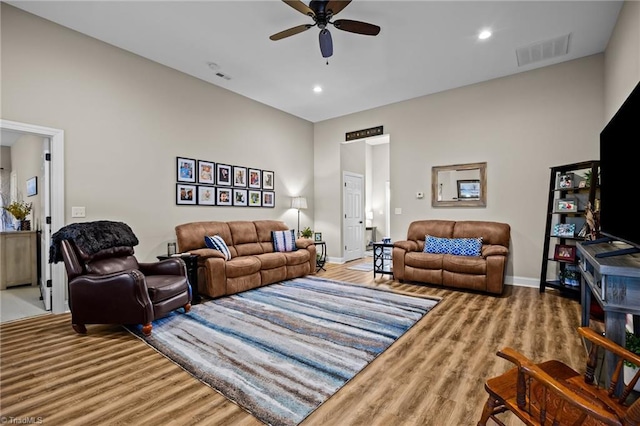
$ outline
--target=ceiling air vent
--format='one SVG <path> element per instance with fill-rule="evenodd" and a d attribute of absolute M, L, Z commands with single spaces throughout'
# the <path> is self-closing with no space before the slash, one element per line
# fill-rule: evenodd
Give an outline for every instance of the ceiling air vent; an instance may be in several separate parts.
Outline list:
<path fill-rule="evenodd" d="M 215 75 L 226 80 L 230 80 L 231 78 L 231 76 L 224 74 L 220 72 L 216 72 Z"/>
<path fill-rule="evenodd" d="M 561 56 L 568 53 L 569 34 L 567 34 L 562 36 L 552 39 L 535 43 L 518 49 L 516 51 L 518 66 L 524 66 L 533 63 Z"/>

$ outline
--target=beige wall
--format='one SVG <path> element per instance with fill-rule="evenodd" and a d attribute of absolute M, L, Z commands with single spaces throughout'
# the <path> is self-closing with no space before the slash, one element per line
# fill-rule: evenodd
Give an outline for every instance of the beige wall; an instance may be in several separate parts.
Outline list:
<path fill-rule="evenodd" d="M 383 125 L 386 133 L 390 134 L 391 222 L 391 239 L 396 240 L 405 238 L 409 223 L 414 220 L 431 218 L 448 219 L 491 220 L 509 223 L 512 228 L 511 254 L 507 274 L 519 283 L 535 285 L 539 281 L 547 203 L 550 166 L 599 158 L 598 135 L 604 122 L 603 54 L 589 57 L 382 107 L 318 123 L 314 126 L 316 221 L 333 225 L 324 234 L 330 256 L 339 257 L 341 205 L 340 194 L 340 142 L 349 131 Z M 487 208 L 432 208 L 430 189 L 431 166 L 487 161 Z M 417 199 L 414 194 L 419 191 L 426 193 L 424 199 Z M 396 208 L 402 209 L 402 215 L 393 214 Z"/>
<path fill-rule="evenodd" d="M 153 260 L 156 255 L 166 252 L 166 242 L 175 239 L 174 225 L 197 220 L 282 219 L 293 229 L 297 221 L 296 211 L 290 209 L 290 196 L 305 195 L 309 202 L 309 209 L 302 211 L 302 222 L 312 224 L 314 207 L 313 180 L 313 124 L 47 21 L 2 3 L 2 118 L 65 130 L 65 223 L 106 219 L 127 222 L 141 241 L 135 252 L 141 260 Z M 275 171 L 276 208 L 252 208 L 176 206 L 176 156 L 192 158 Z M 87 215 L 85 219 L 71 219 L 71 206 L 85 206 Z"/>
<path fill-rule="evenodd" d="M 605 121 L 607 122 L 615 113 L 640 80 L 640 1 L 626 1 L 622 8 L 615 28 L 609 41 L 605 54 Z"/>

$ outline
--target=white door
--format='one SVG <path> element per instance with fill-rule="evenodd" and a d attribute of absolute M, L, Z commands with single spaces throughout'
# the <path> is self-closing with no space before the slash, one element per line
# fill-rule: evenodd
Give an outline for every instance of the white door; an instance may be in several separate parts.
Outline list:
<path fill-rule="evenodd" d="M 344 216 L 343 229 L 344 249 L 343 258 L 345 262 L 363 257 L 364 249 L 364 216 L 363 211 L 364 207 L 363 190 L 363 183 L 364 179 L 362 175 L 345 172 L 343 174 L 343 202 Z"/>
<path fill-rule="evenodd" d="M 40 284 L 41 294 L 46 311 L 50 311 L 52 306 L 51 265 L 48 261 L 49 249 L 51 239 L 50 182 L 50 139 L 44 138 L 43 143 L 42 166 L 41 174 L 42 178 L 41 190 L 41 215 L 40 219 L 41 229 L 41 271 Z"/>

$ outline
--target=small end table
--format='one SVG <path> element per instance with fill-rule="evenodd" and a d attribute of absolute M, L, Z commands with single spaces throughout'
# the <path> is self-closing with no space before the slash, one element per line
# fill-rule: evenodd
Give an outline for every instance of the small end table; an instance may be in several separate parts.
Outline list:
<path fill-rule="evenodd" d="M 326 243 L 323 241 L 314 241 L 315 245 L 320 247 L 321 249 L 320 253 L 316 253 L 316 272 L 319 272 L 321 270 L 326 270 L 324 267 L 326 263 L 326 259 L 327 255 L 326 250 Z"/>
<path fill-rule="evenodd" d="M 164 260 L 168 259 L 177 258 L 181 259 L 185 262 L 187 270 L 187 275 L 189 282 L 191 286 L 192 294 L 192 304 L 197 304 L 201 302 L 201 298 L 198 292 L 198 279 L 197 275 L 198 263 L 198 255 L 190 254 L 184 254 L 179 256 L 161 255 L 157 256 L 157 260 Z"/>
<path fill-rule="evenodd" d="M 389 243 L 373 242 L 373 262 L 374 280 L 377 273 L 384 274 L 393 275 L 392 266 L 392 255 L 393 243 Z"/>

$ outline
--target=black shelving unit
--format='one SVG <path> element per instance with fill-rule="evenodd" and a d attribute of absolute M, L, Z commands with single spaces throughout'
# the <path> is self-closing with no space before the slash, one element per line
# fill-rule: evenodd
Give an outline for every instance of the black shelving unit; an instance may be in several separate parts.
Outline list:
<path fill-rule="evenodd" d="M 594 160 L 551 167 L 550 173 L 548 203 L 540 280 L 540 293 L 544 292 L 548 287 L 558 290 L 561 294 L 578 299 L 581 291 L 579 277 L 576 286 L 566 285 L 561 278 L 549 279 L 547 275 L 551 264 L 556 265 L 558 275 L 565 275 L 570 269 L 575 268 L 578 278 L 577 260 L 560 260 L 554 257 L 556 245 L 562 245 L 575 246 L 577 242 L 585 240 L 577 235 L 584 225 L 587 201 L 594 207 L 599 196 L 598 178 L 599 174 L 599 161 Z M 556 225 L 570 224 L 575 223 L 575 230 L 573 235 L 563 234 L 559 236 L 553 232 Z M 562 200 L 573 200 L 577 205 L 577 211 L 557 209 L 567 205 Z M 585 172 L 591 170 L 590 179 L 584 179 Z M 560 178 L 564 176 L 572 177 L 570 182 Z M 580 185 L 580 181 L 584 181 L 584 185 Z"/>

